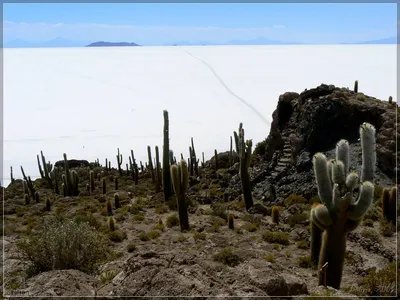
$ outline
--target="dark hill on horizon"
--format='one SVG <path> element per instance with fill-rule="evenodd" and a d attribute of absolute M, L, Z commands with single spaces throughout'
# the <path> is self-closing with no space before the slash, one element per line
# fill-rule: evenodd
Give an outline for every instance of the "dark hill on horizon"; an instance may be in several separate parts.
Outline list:
<path fill-rule="evenodd" d="M 110 42 L 98 41 L 100 42 L 95 42 L 85 46 L 86 47 L 106 47 L 119 46 L 117 47 L 126 46 L 141 46 L 137 44 L 132 42 L 131 43 L 127 42 Z"/>

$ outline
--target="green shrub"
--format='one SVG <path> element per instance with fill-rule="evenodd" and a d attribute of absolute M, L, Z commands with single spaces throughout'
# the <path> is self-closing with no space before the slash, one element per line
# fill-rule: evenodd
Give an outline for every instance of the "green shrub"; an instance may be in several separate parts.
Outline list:
<path fill-rule="evenodd" d="M 255 148 L 253 152 L 253 155 L 261 155 L 261 156 L 265 155 L 266 151 L 267 141 L 267 139 L 264 140 L 256 144 Z"/>
<path fill-rule="evenodd" d="M 292 205 L 297 203 L 300 204 L 300 203 L 304 204 L 308 203 L 307 199 L 302 196 L 294 194 L 290 194 L 284 201 L 285 205 L 288 207 Z"/>
<path fill-rule="evenodd" d="M 251 223 L 253 224 L 249 224 L 246 228 L 249 232 L 253 232 L 257 231 L 257 230 L 259 226 L 259 224 L 257 223 Z"/>
<path fill-rule="evenodd" d="M 149 241 L 150 239 L 149 235 L 145 233 L 141 233 L 139 236 L 139 239 L 142 241 Z"/>
<path fill-rule="evenodd" d="M 369 227 L 373 227 L 374 223 L 371 219 L 364 219 L 363 221 L 363 225 Z"/>
<path fill-rule="evenodd" d="M 127 246 L 127 251 L 130 253 L 136 250 L 136 248 L 137 248 L 135 244 L 131 243 L 130 242 Z"/>
<path fill-rule="evenodd" d="M 17 242 L 17 246 L 27 260 L 31 261 L 33 267 L 37 272 L 41 272 L 60 269 L 76 269 L 90 273 L 96 270 L 99 263 L 103 262 L 107 257 L 109 251 L 104 237 L 85 222 L 79 223 L 68 221 L 46 220 L 37 231 L 28 237 Z"/>
<path fill-rule="evenodd" d="M 212 215 L 219 217 L 227 221 L 228 220 L 228 216 L 225 205 L 220 203 L 214 203 L 212 207 Z"/>
<path fill-rule="evenodd" d="M 216 223 L 218 222 L 214 223 L 211 227 L 211 231 L 216 232 L 220 232 L 220 225 L 221 227 L 220 223 Z"/>
<path fill-rule="evenodd" d="M 199 240 L 205 240 L 206 238 L 206 233 L 204 232 L 195 232 L 193 236 L 193 237 L 196 242 Z"/>
<path fill-rule="evenodd" d="M 155 239 L 159 237 L 160 236 L 160 232 L 155 230 L 153 231 L 151 231 L 148 235 L 150 239 Z"/>
<path fill-rule="evenodd" d="M 134 214 L 133 219 L 135 221 L 143 221 L 145 218 L 144 214 L 140 213 L 135 215 Z"/>
<path fill-rule="evenodd" d="M 237 254 L 233 253 L 232 249 L 230 248 L 225 248 L 215 254 L 214 255 L 214 260 L 220 262 L 229 266 L 233 267 L 237 266 L 240 262 L 240 258 Z"/>
<path fill-rule="evenodd" d="M 264 257 L 265 260 L 272 263 L 275 262 L 275 258 L 273 254 L 266 254 Z"/>
<path fill-rule="evenodd" d="M 115 230 L 108 233 L 108 236 L 111 241 L 116 242 L 118 243 L 123 241 L 126 237 L 126 233 L 119 230 Z"/>
<path fill-rule="evenodd" d="M 380 222 L 380 233 L 385 237 L 389 237 L 393 235 L 395 231 L 395 227 L 392 223 L 387 221 L 388 220 L 382 219 Z"/>
<path fill-rule="evenodd" d="M 266 241 L 270 243 L 275 243 L 283 245 L 288 245 L 289 243 L 289 234 L 285 232 L 272 232 L 268 230 L 266 230 L 263 234 L 262 238 Z"/>
<path fill-rule="evenodd" d="M 362 290 L 364 291 L 363 296 L 396 296 L 396 272 L 399 272 L 395 262 L 396 261 L 392 262 L 384 268 L 378 271 L 376 269 L 372 269 L 369 274 L 364 277 L 362 283 Z"/>
<path fill-rule="evenodd" d="M 297 247 L 300 249 L 308 249 L 309 247 L 307 242 L 303 240 L 298 242 L 297 243 Z"/>
<path fill-rule="evenodd" d="M 369 239 L 373 242 L 376 243 L 380 243 L 381 241 L 381 239 L 379 235 L 374 229 L 370 228 L 364 228 L 360 233 L 364 238 L 368 238 Z"/>
<path fill-rule="evenodd" d="M 304 268 L 311 268 L 313 265 L 310 257 L 309 256 L 305 256 L 303 257 L 299 257 L 298 259 L 298 263 L 299 267 Z"/>
<path fill-rule="evenodd" d="M 157 205 L 155 208 L 155 212 L 158 214 L 163 214 L 168 212 L 169 210 L 168 206 L 164 204 L 160 204 L 162 205 Z"/>
<path fill-rule="evenodd" d="M 172 228 L 170 227 L 177 226 L 179 225 L 179 219 L 177 215 L 178 214 L 172 214 L 167 218 L 166 223 L 167 227 Z"/>
<path fill-rule="evenodd" d="M 140 214 L 139 213 L 144 210 L 143 209 L 142 205 L 138 204 L 135 204 L 129 207 L 129 212 L 136 215 L 136 214 Z"/>
<path fill-rule="evenodd" d="M 304 213 L 300 213 L 288 216 L 287 222 L 290 226 L 294 226 L 294 225 L 303 223 L 309 220 L 309 216 L 305 211 Z"/>

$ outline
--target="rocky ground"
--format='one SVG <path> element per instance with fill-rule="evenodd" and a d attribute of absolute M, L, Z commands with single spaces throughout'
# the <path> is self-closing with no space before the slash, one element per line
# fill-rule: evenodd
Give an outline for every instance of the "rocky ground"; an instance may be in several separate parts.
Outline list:
<path fill-rule="evenodd" d="M 192 177 L 188 193 L 190 230 L 182 233 L 176 220 L 177 211 L 173 200 L 164 204 L 162 192 L 156 193 L 150 174 L 146 171 L 140 174 L 137 186 L 128 176 L 90 164 L 89 169 L 94 171 L 95 179 L 102 170 L 107 183 L 107 192 L 103 196 L 100 181 L 96 180 L 96 190 L 90 193 L 85 190 L 89 179 L 87 167 L 77 167 L 80 183 L 80 195 L 76 197 L 64 197 L 49 189 L 44 178 L 34 181 L 41 199 L 25 205 L 22 181 L 18 179 L 4 190 L 4 231 L 3 242 L 4 252 L 2 286 L 5 295 L 27 297 L 34 296 L 197 296 L 205 298 L 215 296 L 235 296 L 239 298 L 257 296 L 295 296 L 300 298 L 317 295 L 337 297 L 395 295 L 397 232 L 383 231 L 382 216 L 379 200 L 382 188 L 394 186 L 397 169 L 395 165 L 395 140 L 399 135 L 399 127 L 395 130 L 396 105 L 344 89 L 322 85 L 302 93 L 285 93 L 280 97 L 268 138 L 256 146 L 251 162 L 250 173 L 255 206 L 247 213 L 241 195 L 241 184 L 238 174 L 239 164 L 229 165 L 228 152 L 218 154 L 219 169 L 215 170 L 215 158 L 206 162 L 198 177 Z M 351 142 L 351 167 L 358 171 L 361 159 L 358 129 L 362 122 L 371 122 L 377 128 L 377 152 L 378 156 L 374 202 L 359 228 L 349 234 L 341 291 L 318 286 L 318 271 L 309 258 L 310 233 L 309 214 L 311 204 L 318 200 L 311 160 L 315 152 L 322 151 L 333 158 L 335 143 L 343 137 Z M 98 233 L 106 237 L 105 250 L 107 257 L 96 272 L 85 272 L 75 269 L 32 272 L 32 265 L 17 246 L 18 242 L 34 235 L 48 218 L 90 223 Z M 113 203 L 113 215 L 117 229 L 111 232 L 107 225 L 107 211 L 105 205 L 107 198 Z M 272 223 L 271 208 L 275 205 L 281 207 L 279 224 Z M 234 229 L 228 229 L 226 217 L 229 212 L 235 216 Z M 119 193 L 122 208 L 114 209 L 114 193 Z M 51 211 L 46 210 L 46 198 L 52 201 Z M 119 176 L 119 188 L 115 190 L 114 179 Z"/>

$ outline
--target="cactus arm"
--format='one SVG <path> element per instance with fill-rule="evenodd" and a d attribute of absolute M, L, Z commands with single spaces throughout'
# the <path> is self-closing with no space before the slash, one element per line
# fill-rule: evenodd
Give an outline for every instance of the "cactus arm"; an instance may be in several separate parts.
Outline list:
<path fill-rule="evenodd" d="M 349 153 L 350 149 L 349 144 L 347 140 L 341 139 L 336 145 L 336 160 L 342 162 L 344 166 L 344 176 L 346 177 L 349 171 L 349 162 L 350 158 L 349 157 Z"/>
<path fill-rule="evenodd" d="M 367 211 L 372 203 L 374 191 L 374 186 L 371 182 L 367 181 L 363 183 L 362 182 L 360 189 L 359 197 L 355 203 L 350 206 L 347 212 L 347 217 L 351 220 L 357 220 L 361 218 Z"/>
<path fill-rule="evenodd" d="M 348 219 L 345 224 L 345 232 L 350 232 L 354 230 L 358 227 L 361 222 L 362 218 L 355 220 Z"/>
<path fill-rule="evenodd" d="M 360 127 L 361 144 L 362 150 L 362 159 L 361 178 L 361 182 L 368 181 L 373 181 L 375 169 L 376 161 L 376 154 L 375 133 L 376 131 L 374 126 L 368 123 L 363 123 Z"/>
<path fill-rule="evenodd" d="M 346 175 L 345 172 L 345 166 L 343 162 L 338 160 L 335 160 L 332 164 L 332 180 L 334 184 L 338 184 L 341 185 L 345 184 Z"/>
<path fill-rule="evenodd" d="M 352 190 L 357 187 L 359 177 L 357 173 L 353 172 L 352 172 L 350 173 L 349 173 L 346 179 L 346 186 L 349 190 L 353 191 Z"/>
<path fill-rule="evenodd" d="M 329 210 L 330 206 L 331 208 L 332 202 L 332 187 L 329 176 L 327 163 L 327 159 L 325 155 L 321 153 L 316 153 L 313 158 L 314 172 L 315 173 L 319 197 Z"/>
<path fill-rule="evenodd" d="M 185 160 L 181 160 L 181 165 L 179 177 L 181 178 L 181 185 L 182 191 L 181 191 L 183 194 L 186 190 L 188 186 L 188 182 L 189 178 L 188 173 L 188 169 L 187 164 Z"/>
<path fill-rule="evenodd" d="M 329 178 L 329 181 L 332 185 L 332 166 L 334 161 L 336 160 L 333 159 L 331 159 L 327 161 L 327 166 Z"/>
<path fill-rule="evenodd" d="M 317 219 L 319 223 L 323 225 L 324 227 L 328 227 L 332 225 L 332 219 L 330 215 L 330 213 L 326 207 L 327 206 L 321 205 L 319 205 L 313 208 L 313 219 Z"/>

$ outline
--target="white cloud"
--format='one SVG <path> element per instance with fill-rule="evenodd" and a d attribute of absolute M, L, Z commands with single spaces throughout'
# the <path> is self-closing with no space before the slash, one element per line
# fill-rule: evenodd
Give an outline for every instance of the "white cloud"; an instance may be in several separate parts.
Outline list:
<path fill-rule="evenodd" d="M 282 29 L 286 28 L 286 26 L 284 25 L 273 25 L 273 28 Z"/>

